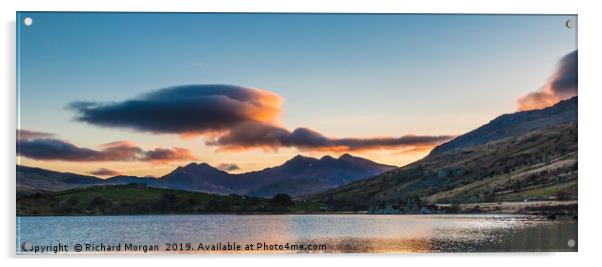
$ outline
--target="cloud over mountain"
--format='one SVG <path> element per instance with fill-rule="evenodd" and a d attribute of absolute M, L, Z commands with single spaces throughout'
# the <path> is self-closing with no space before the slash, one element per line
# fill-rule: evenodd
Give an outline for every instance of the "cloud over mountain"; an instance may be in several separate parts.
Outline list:
<path fill-rule="evenodd" d="M 317 131 L 301 127 L 291 131 L 278 125 L 278 120 L 282 98 L 274 93 L 258 89 L 229 85 L 186 85 L 162 89 L 130 99 L 119 102 L 108 103 L 78 102 L 71 103 L 69 107 L 77 112 L 76 120 L 98 126 L 130 129 L 145 132 L 178 134 L 185 137 L 190 136 L 203 135 L 208 138 L 206 145 L 217 146 L 219 150 L 234 150 L 260 148 L 267 150 L 277 150 L 281 147 L 289 147 L 303 150 L 352 151 L 356 150 L 431 147 L 451 138 L 451 136 L 420 136 L 408 135 L 400 137 L 350 138 L 335 138 L 327 137 Z M 163 152 L 156 150 L 156 155 Z"/>
<path fill-rule="evenodd" d="M 24 139 L 21 134 L 21 139 L 17 139 L 17 154 L 29 158 L 39 160 L 55 160 L 79 162 L 104 161 L 142 161 L 156 163 L 163 163 L 172 161 L 187 160 L 192 160 L 196 159 L 188 150 L 181 148 L 156 148 L 152 150 L 145 150 L 128 141 L 119 141 L 101 145 L 98 149 L 79 147 L 68 142 L 53 138 L 39 137 L 31 135 Z"/>
<path fill-rule="evenodd" d="M 101 168 L 94 171 L 89 172 L 89 174 L 95 175 L 98 176 L 113 176 L 120 175 L 121 173 L 116 171 L 105 168 Z"/>
<path fill-rule="evenodd" d="M 237 164 L 231 163 L 222 163 L 217 166 L 217 167 L 219 170 L 226 171 L 230 171 L 239 170 L 240 168 Z"/>
<path fill-rule="evenodd" d="M 207 145 L 214 146 L 219 146 L 221 150 L 234 150 L 247 149 L 255 147 L 259 147 L 269 150 L 276 150 L 281 147 L 292 147 L 301 150 L 340 151 L 352 151 L 376 149 L 387 149 L 405 147 L 405 148 L 428 147 L 439 144 L 452 138 L 452 136 L 426 136 L 408 135 L 400 137 L 351 138 L 337 138 L 327 137 L 316 131 L 306 128 L 298 128 L 292 131 L 286 129 L 275 125 L 255 123 L 240 124 L 235 127 L 227 134 L 206 142 Z"/>
<path fill-rule="evenodd" d="M 178 147 L 174 147 L 172 148 L 157 148 L 143 152 L 140 158 L 141 161 L 147 161 L 159 163 L 172 161 L 187 160 L 194 160 L 197 158 L 192 155 L 190 151 L 186 149 Z"/>
<path fill-rule="evenodd" d="M 554 73 L 549 78 L 547 83 L 539 90 L 520 97 L 517 101 L 519 111 L 538 109 L 550 106 L 564 99 L 577 95 L 578 79 L 578 52 L 576 50 L 561 58 Z"/>

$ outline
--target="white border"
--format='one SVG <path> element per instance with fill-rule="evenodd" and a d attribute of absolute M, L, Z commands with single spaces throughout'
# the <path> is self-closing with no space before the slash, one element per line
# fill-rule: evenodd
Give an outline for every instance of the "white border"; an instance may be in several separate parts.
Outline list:
<path fill-rule="evenodd" d="M 220 266 L 224 264 L 240 266 L 254 265 L 303 266 L 309 265 L 358 266 L 392 265 L 421 266 L 465 266 L 469 264 L 492 266 L 576 266 L 596 261 L 601 238 L 597 225 L 600 221 L 598 202 L 602 185 L 600 171 L 602 150 L 599 144 L 601 105 L 597 102 L 601 100 L 600 66 L 602 46 L 599 34 L 602 16 L 594 1 L 532 0 L 429 0 L 413 1 L 377 0 L 368 1 L 350 0 L 229 0 L 216 1 L 170 0 L 124 0 L 120 1 L 104 0 L 6 0 L 0 2 L 2 19 L 2 64 L 0 64 L 3 86 L 1 98 L 3 102 L 1 141 L 3 149 L 0 162 L 4 171 L 2 189 L 3 215 L 1 220 L 3 241 L 0 250 L 3 266 L 37 266 L 48 263 L 69 266 L 78 266 L 82 265 L 103 266 L 122 263 L 150 266 L 198 265 L 211 266 Z M 15 14 L 16 10 L 25 11 L 166 11 L 199 12 L 341 12 L 374 13 L 457 13 L 578 14 L 579 44 L 579 167 L 580 171 L 579 182 L 579 253 L 497 253 L 463 254 L 393 255 L 364 255 L 326 256 L 317 255 L 251 256 L 198 256 L 178 255 L 174 257 L 95 257 L 91 260 L 85 257 L 39 257 L 31 258 L 14 256 L 15 246 L 14 196 L 15 158 L 14 150 L 15 144 Z"/>

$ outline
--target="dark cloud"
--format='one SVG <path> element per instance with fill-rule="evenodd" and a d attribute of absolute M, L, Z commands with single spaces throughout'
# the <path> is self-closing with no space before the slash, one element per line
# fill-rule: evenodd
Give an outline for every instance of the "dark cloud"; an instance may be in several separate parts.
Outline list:
<path fill-rule="evenodd" d="M 549 82 L 551 90 L 556 95 L 563 97 L 571 97 L 577 95 L 578 79 L 578 55 L 576 50 L 564 56 L 560 61 L 557 69 L 550 82 Z"/>
<path fill-rule="evenodd" d="M 226 171 L 232 171 L 239 170 L 240 168 L 237 164 L 229 163 L 222 163 L 217 166 L 217 167 L 219 170 Z"/>
<path fill-rule="evenodd" d="M 554 73 L 550 77 L 545 85 L 539 91 L 533 92 L 521 97 L 517 101 L 518 109 L 522 111 L 524 110 L 541 109 L 552 105 L 560 101 L 577 95 L 578 87 L 578 52 L 575 50 L 561 58 Z"/>
<path fill-rule="evenodd" d="M 315 131 L 305 128 L 298 128 L 292 131 L 286 129 L 275 125 L 255 123 L 249 123 L 236 126 L 227 134 L 206 142 L 207 145 L 214 146 L 219 146 L 221 150 L 235 150 L 259 147 L 269 150 L 276 150 L 282 147 L 292 147 L 301 150 L 351 151 L 358 150 L 397 148 L 403 147 L 408 148 L 431 146 L 439 144 L 452 138 L 452 136 L 425 136 L 409 135 L 398 137 L 358 138 L 335 138 L 327 137 Z"/>
<path fill-rule="evenodd" d="M 107 150 L 103 150 L 99 151 L 87 148 L 82 148 L 66 142 L 56 139 L 44 138 L 46 139 L 20 140 L 17 141 L 17 151 L 19 155 L 38 160 L 52 160 L 75 161 L 110 161 L 108 160 L 125 161 L 134 160 L 136 154 L 141 152 L 139 148 L 123 147 L 114 147 Z"/>
<path fill-rule="evenodd" d="M 107 103 L 85 102 L 73 102 L 68 106 L 77 112 L 76 120 L 104 127 L 111 127 L 124 128 L 155 133 L 170 133 L 190 135 L 224 131 L 237 124 L 247 122 L 270 122 L 276 119 L 279 114 L 281 100 L 279 96 L 263 90 L 227 85 L 189 85 L 168 88 L 141 95 L 140 97 L 119 102 Z"/>
<path fill-rule="evenodd" d="M 17 140 L 25 140 L 37 138 L 44 138 L 53 137 L 54 135 L 49 133 L 41 132 L 26 130 L 18 130 L 20 129 L 16 130 L 16 136 Z"/>
<path fill-rule="evenodd" d="M 218 146 L 230 149 L 257 147 L 269 147 L 276 148 L 282 145 L 282 140 L 289 136 L 290 132 L 287 130 L 270 124 L 252 123 L 246 123 L 234 126 L 229 133 L 212 140 L 207 141 L 205 145 Z"/>
<path fill-rule="evenodd" d="M 121 175 L 121 173 L 116 171 L 104 168 L 101 168 L 94 171 L 89 172 L 89 174 L 95 175 L 98 176 L 112 176 Z"/>
<path fill-rule="evenodd" d="M 130 142 L 124 141 L 120 141 L 101 145 L 99 150 L 89 148 L 79 147 L 68 142 L 52 138 L 31 138 L 25 139 L 17 140 L 17 154 L 29 158 L 39 160 L 55 160 L 79 162 L 106 161 L 146 161 L 155 163 L 159 163 L 182 160 L 192 160 L 196 159 L 188 150 L 181 148 L 174 148 L 168 149 L 162 148 L 146 151 Z"/>
<path fill-rule="evenodd" d="M 108 103 L 74 102 L 69 107 L 77 112 L 77 120 L 100 126 L 124 128 L 153 133 L 172 133 L 184 136 L 203 135 L 210 138 L 205 144 L 212 146 L 217 146 L 219 150 L 236 150 L 257 147 L 269 150 L 276 150 L 281 147 L 289 147 L 304 150 L 318 150 L 341 151 L 376 149 L 385 149 L 423 147 L 433 146 L 449 139 L 451 136 L 414 136 L 367 138 L 332 138 L 307 128 L 298 128 L 291 131 L 276 124 L 280 111 L 281 97 L 263 90 L 227 85 L 188 85 L 163 89 L 120 102 Z M 152 154 L 166 156 L 168 151 L 156 150 Z M 168 154 L 172 155 L 178 152 L 171 150 Z"/>

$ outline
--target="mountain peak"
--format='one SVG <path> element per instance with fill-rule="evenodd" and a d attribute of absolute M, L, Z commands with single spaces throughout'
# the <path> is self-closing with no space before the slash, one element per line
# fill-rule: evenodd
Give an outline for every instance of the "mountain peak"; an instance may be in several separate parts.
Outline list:
<path fill-rule="evenodd" d="M 296 155 L 296 156 L 287 161 L 288 162 L 298 162 L 313 161 L 317 160 L 317 159 L 310 157 L 308 157 L 300 155 Z"/>
<path fill-rule="evenodd" d="M 346 153 L 342 155 L 338 158 L 341 159 L 347 159 L 356 158 L 348 153 Z"/>
<path fill-rule="evenodd" d="M 198 164 L 194 162 L 192 162 L 184 166 L 180 166 L 180 168 L 189 168 L 196 167 Z"/>
<path fill-rule="evenodd" d="M 218 170 L 218 169 L 206 163 L 197 163 L 193 162 L 188 164 L 187 165 L 178 167 L 176 170 L 187 170 L 191 171 L 206 170 Z"/>
<path fill-rule="evenodd" d="M 329 155 L 327 155 L 323 156 L 321 159 L 320 157 L 320 161 L 326 161 L 335 160 L 335 158 Z"/>

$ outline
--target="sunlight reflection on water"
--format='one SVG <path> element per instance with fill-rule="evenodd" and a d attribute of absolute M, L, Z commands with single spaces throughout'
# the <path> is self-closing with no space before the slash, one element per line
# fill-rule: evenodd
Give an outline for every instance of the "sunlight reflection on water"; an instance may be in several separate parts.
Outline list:
<path fill-rule="evenodd" d="M 62 243 L 72 246 L 79 243 L 110 244 L 126 243 L 141 244 L 156 244 L 165 249 L 165 243 L 191 243 L 195 249 L 198 243 L 207 244 L 233 242 L 240 244 L 255 244 L 262 241 L 271 244 L 324 244 L 327 248 L 310 251 L 289 250 L 281 251 L 254 251 L 250 253 L 365 252 L 458 252 L 481 251 L 577 251 L 577 246 L 569 247 L 566 242 L 570 239 L 577 240 L 577 222 L 569 220 L 547 221 L 540 217 L 512 215 L 150 215 L 144 216 L 18 217 L 17 247 L 20 248 L 22 242 L 29 242 L 35 245 L 44 245 Z M 198 251 L 186 253 L 204 253 Z"/>

